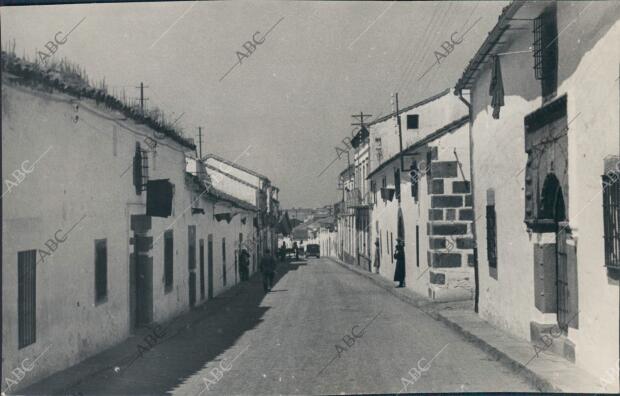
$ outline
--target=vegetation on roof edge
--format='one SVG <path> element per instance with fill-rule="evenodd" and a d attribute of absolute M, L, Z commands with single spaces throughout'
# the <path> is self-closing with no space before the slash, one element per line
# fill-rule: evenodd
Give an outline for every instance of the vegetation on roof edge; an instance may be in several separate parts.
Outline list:
<path fill-rule="evenodd" d="M 163 114 L 158 108 L 144 113 L 136 106 L 132 106 L 108 93 L 104 81 L 99 88 L 94 87 L 89 83 L 85 73 L 82 69 L 66 60 L 52 63 L 47 67 L 36 62 L 32 62 L 19 58 L 13 53 L 1 50 L 1 69 L 23 79 L 18 84 L 39 88 L 43 87 L 56 90 L 77 97 L 78 99 L 85 98 L 93 99 L 98 105 L 102 104 L 109 108 L 120 112 L 129 118 L 169 137 L 178 143 L 194 150 L 196 146 L 188 139 L 169 122 L 164 119 Z"/>

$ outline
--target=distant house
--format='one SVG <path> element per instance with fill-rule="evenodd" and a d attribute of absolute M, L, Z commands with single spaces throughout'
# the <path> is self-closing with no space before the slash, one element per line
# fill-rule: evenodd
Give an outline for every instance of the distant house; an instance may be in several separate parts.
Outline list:
<path fill-rule="evenodd" d="M 257 260 L 263 255 L 265 249 L 269 249 L 273 252 L 277 250 L 278 234 L 277 227 L 281 214 L 279 206 L 278 188 L 273 186 L 269 178 L 255 171 L 242 166 L 236 161 L 231 161 L 214 154 L 208 154 L 202 158 L 206 168 L 212 178 L 218 181 L 218 189 L 237 196 L 258 208 L 258 217 L 255 225 L 259 231 L 257 254 Z"/>

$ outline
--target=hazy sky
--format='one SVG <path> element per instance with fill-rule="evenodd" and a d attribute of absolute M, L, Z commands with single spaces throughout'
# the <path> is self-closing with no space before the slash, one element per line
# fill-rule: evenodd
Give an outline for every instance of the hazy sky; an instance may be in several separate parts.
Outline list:
<path fill-rule="evenodd" d="M 390 94 L 398 91 L 402 107 L 454 85 L 466 65 L 496 22 L 501 9 L 508 2 L 258 2 L 195 2 L 62 5 L 17 7 L 3 7 L 0 12 L 3 49 L 9 39 L 15 39 L 17 55 L 26 54 L 31 60 L 58 31 L 66 33 L 85 17 L 53 57 L 67 57 L 85 68 L 92 81 L 104 79 L 111 89 L 125 89 L 129 96 L 137 96 L 139 82 L 145 82 L 148 105 L 157 105 L 171 118 L 185 113 L 178 123 L 188 137 L 197 137 L 197 125 L 204 126 L 203 154 L 212 152 L 233 160 L 250 145 L 249 154 L 239 162 L 266 175 L 279 187 L 282 207 L 316 207 L 335 202 L 338 197 L 336 176 L 346 165 L 346 155 L 318 177 L 319 173 L 336 157 L 336 148 L 351 131 L 352 114 L 363 111 L 376 117 L 391 112 Z M 220 82 L 221 77 L 238 61 L 237 51 L 248 52 L 241 46 L 257 32 L 258 40 L 277 23 L 264 41 Z M 462 34 L 471 29 L 449 55 L 436 66 L 435 50 L 455 32 Z"/>

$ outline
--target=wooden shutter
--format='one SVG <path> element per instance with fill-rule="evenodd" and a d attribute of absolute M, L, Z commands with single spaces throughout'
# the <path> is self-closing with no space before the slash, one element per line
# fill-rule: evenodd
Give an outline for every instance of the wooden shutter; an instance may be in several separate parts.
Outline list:
<path fill-rule="evenodd" d="M 173 230 L 167 230 L 164 234 L 164 278 L 165 290 L 166 292 L 172 290 L 173 284 Z"/>
<path fill-rule="evenodd" d="M 36 250 L 26 251 L 18 252 L 18 348 L 22 348 L 36 342 Z"/>
<path fill-rule="evenodd" d="M 100 302 L 106 299 L 107 295 L 107 239 L 95 240 L 95 301 Z"/>
<path fill-rule="evenodd" d="M 496 220 L 496 214 L 494 205 L 486 205 L 486 215 L 487 249 L 487 257 L 489 266 L 493 268 L 497 268 L 497 251 Z"/>

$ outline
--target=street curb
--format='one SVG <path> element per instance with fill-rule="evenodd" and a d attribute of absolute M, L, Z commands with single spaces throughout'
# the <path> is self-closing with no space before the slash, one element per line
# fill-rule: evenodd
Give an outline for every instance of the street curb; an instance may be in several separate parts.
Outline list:
<path fill-rule="evenodd" d="M 442 322 L 452 329 L 467 341 L 477 346 L 496 360 L 503 364 L 524 378 L 540 391 L 545 392 L 558 392 L 563 393 L 565 391 L 554 385 L 546 379 L 511 357 L 507 354 L 499 350 L 484 340 L 468 331 L 457 323 L 444 316 L 436 310 L 428 309 L 436 304 L 429 301 L 421 295 L 419 299 L 397 292 L 394 286 L 389 287 L 381 280 L 383 280 L 332 257 L 327 258 L 347 269 L 370 280 L 374 283 L 399 299 L 412 305 L 421 310 L 436 320 Z M 417 294 L 415 291 L 407 290 L 411 293 Z"/>

